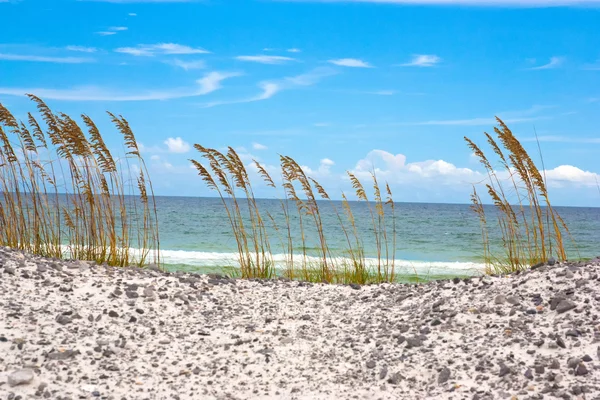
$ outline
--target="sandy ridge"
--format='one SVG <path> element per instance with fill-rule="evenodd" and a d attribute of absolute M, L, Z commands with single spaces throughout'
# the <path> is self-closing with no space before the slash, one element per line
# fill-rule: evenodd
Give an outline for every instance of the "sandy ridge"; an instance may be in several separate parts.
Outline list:
<path fill-rule="evenodd" d="M 600 260 L 544 266 L 512 277 L 481 277 L 411 286 L 386 284 L 362 287 L 305 284 L 296 282 L 234 280 L 214 275 L 169 274 L 150 269 L 118 269 L 85 262 L 50 260 L 0 248 L 0 398 L 13 400 L 35 398 L 72 399 L 401 399 L 600 399 Z"/>

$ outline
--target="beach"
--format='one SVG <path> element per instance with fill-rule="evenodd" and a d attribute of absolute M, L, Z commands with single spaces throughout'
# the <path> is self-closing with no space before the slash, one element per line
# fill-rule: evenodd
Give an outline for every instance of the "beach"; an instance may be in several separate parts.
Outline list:
<path fill-rule="evenodd" d="M 600 391 L 600 260 L 549 265 L 509 277 L 485 276 L 432 282 L 419 285 L 387 284 L 365 286 L 314 284 L 281 280 L 268 281 L 231 279 L 223 276 L 162 272 L 155 268 L 114 268 L 86 262 L 45 259 L 4 248 L 0 249 L 0 397 L 9 399 L 44 398 L 69 399 L 355 399 L 539 399 L 544 398 L 595 399 Z"/>

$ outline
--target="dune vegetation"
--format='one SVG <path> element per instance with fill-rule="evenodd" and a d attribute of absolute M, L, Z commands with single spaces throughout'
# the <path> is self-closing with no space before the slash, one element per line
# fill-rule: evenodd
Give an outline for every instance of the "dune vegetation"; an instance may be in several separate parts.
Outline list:
<path fill-rule="evenodd" d="M 494 128 L 496 139 L 490 134 L 484 133 L 488 144 L 498 159 L 500 170 L 495 167 L 479 146 L 467 137 L 465 139 L 469 147 L 485 168 L 488 177 L 485 187 L 496 208 L 495 221 L 501 233 L 503 254 L 494 254 L 490 250 L 488 226 L 489 222 L 479 195 L 475 187 L 471 196 L 472 208 L 479 218 L 481 225 L 484 258 L 489 272 L 505 274 L 524 269 L 553 259 L 561 261 L 567 259 L 564 241 L 564 235 L 570 236 L 567 225 L 551 205 L 544 177 L 531 158 L 512 132 L 501 119 L 497 119 L 498 126 Z"/>
<path fill-rule="evenodd" d="M 6 246 L 49 257 L 89 260 L 116 266 L 159 264 L 159 230 L 155 198 L 147 168 L 132 130 L 124 117 L 107 114 L 123 139 L 124 155 L 116 158 L 109 149 L 94 121 L 82 114 L 83 128 L 68 115 L 54 112 L 40 99 L 30 94 L 43 123 L 30 112 L 24 122 L 19 121 L 0 103 L 0 245 Z M 315 282 L 364 284 L 396 281 L 400 277 L 396 264 L 398 202 L 394 202 L 389 184 L 378 180 L 376 172 L 372 171 L 366 187 L 354 174 L 347 172 L 347 178 L 353 189 L 352 195 L 368 210 L 370 228 L 358 229 L 349 194 L 340 192 L 341 202 L 332 201 L 329 193 L 291 157 L 281 156 L 277 171 L 270 170 L 256 161 L 246 165 L 231 146 L 225 152 L 195 144 L 199 157 L 190 161 L 205 184 L 221 198 L 237 248 L 239 275 L 243 278 L 269 279 L 281 276 L 291 279 Z M 483 258 L 488 266 L 488 273 L 511 273 L 553 259 L 558 261 L 567 259 L 564 242 L 569 232 L 565 223 L 551 205 L 543 174 L 508 127 L 499 119 L 494 136 L 485 133 L 487 142 L 498 161 L 494 163 L 475 142 L 465 137 L 466 143 L 487 170 L 487 179 L 480 183 L 495 205 L 495 213 L 487 213 L 475 185 L 471 196 L 472 207 L 481 224 Z M 346 249 L 334 251 L 330 248 L 321 212 L 325 206 L 333 207 Z M 266 185 L 279 194 L 282 219 L 263 209 L 254 194 L 253 184 Z M 493 251 L 490 245 L 490 228 L 501 234 L 502 252 Z M 366 258 L 365 243 L 374 244 L 376 256 Z M 285 261 L 276 265 L 274 253 L 285 255 Z M 256 183 L 251 182 L 251 176 L 259 177 Z"/>
<path fill-rule="evenodd" d="M 151 262 L 158 263 L 159 234 L 153 190 L 146 167 L 134 135 L 127 122 L 123 117 L 108 113 L 109 117 L 123 138 L 126 154 L 120 158 L 113 156 L 95 123 L 86 115 L 81 116 L 85 128 L 80 127 L 69 115 L 53 112 L 40 98 L 30 95 L 43 122 L 29 112 L 26 123 L 18 120 L 0 103 L 0 245 L 47 257 L 80 259 L 106 263 L 113 266 L 146 265 Z"/>

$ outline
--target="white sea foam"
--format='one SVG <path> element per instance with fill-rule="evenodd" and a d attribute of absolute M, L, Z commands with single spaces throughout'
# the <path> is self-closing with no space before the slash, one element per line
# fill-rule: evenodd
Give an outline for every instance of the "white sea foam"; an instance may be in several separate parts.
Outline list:
<path fill-rule="evenodd" d="M 238 257 L 237 253 L 227 253 L 177 250 L 161 250 L 160 255 L 162 264 L 180 264 L 198 267 L 212 267 L 231 266 L 235 267 L 239 266 Z M 472 274 L 480 273 L 485 269 L 485 264 L 472 262 L 450 262 L 428 261 L 404 260 L 399 259 L 395 260 L 395 271 L 410 273 L 416 272 L 419 274 L 445 274 L 449 273 Z M 287 255 L 281 254 L 273 254 L 273 260 L 276 267 L 281 268 L 285 267 L 289 260 Z M 368 266 L 377 267 L 377 259 L 368 257 L 365 261 Z M 335 264 L 340 265 L 349 264 L 350 260 L 339 257 L 335 259 Z M 321 259 L 313 256 L 307 256 L 307 263 L 312 264 L 319 263 Z M 294 254 L 294 265 L 300 266 L 302 262 L 302 256 L 299 254 Z"/>
<path fill-rule="evenodd" d="M 160 250 L 160 263 L 168 265 L 184 265 L 190 267 L 204 268 L 225 267 L 239 267 L 238 253 L 209 252 L 178 250 Z M 394 263 L 396 273 L 416 273 L 420 275 L 447 274 L 481 274 L 487 266 L 483 263 L 469 262 L 455 262 L 408 260 L 396 259 Z M 272 258 L 276 268 L 282 269 L 291 263 L 288 254 L 273 254 Z M 351 265 L 351 259 L 337 256 L 334 260 L 334 264 L 340 266 Z M 140 249 L 130 248 L 131 263 L 135 263 L 142 254 Z M 313 256 L 306 256 L 306 263 L 311 266 L 320 263 L 321 258 Z M 152 262 L 156 259 L 155 251 L 151 250 L 145 253 L 146 262 Z M 294 254 L 293 264 L 297 267 L 302 266 L 302 254 Z M 365 262 L 368 267 L 377 267 L 378 262 L 377 258 L 366 258 Z M 64 254 L 68 259 L 70 255 L 69 246 L 62 246 Z M 251 258 L 255 259 L 255 254 L 251 253 Z"/>

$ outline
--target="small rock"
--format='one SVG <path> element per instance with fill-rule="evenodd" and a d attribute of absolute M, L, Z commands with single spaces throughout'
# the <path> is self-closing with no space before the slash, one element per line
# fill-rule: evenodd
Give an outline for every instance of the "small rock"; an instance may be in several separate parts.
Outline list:
<path fill-rule="evenodd" d="M 450 369 L 446 367 L 444 367 L 440 372 L 438 376 L 438 384 L 442 385 L 448 381 L 450 377 Z"/>
<path fill-rule="evenodd" d="M 504 304 L 506 301 L 506 297 L 503 295 L 497 295 L 494 300 L 494 303 L 497 304 Z"/>
<path fill-rule="evenodd" d="M 420 347 L 423 344 L 421 339 L 418 337 L 415 337 L 411 338 L 407 338 L 406 341 L 406 348 Z"/>
<path fill-rule="evenodd" d="M 519 305 L 520 303 L 520 299 L 516 296 L 508 296 L 506 299 L 507 302 L 512 305 Z"/>
<path fill-rule="evenodd" d="M 528 368 L 525 373 L 524 375 L 527 379 L 532 380 L 534 377 L 532 372 L 531 369 Z"/>
<path fill-rule="evenodd" d="M 26 384 L 30 383 L 34 378 L 34 374 L 33 370 L 29 369 L 23 369 L 12 372 L 8 377 L 8 383 L 10 387 Z"/>
<path fill-rule="evenodd" d="M 59 324 L 64 325 L 68 324 L 72 322 L 72 318 L 68 316 L 62 314 L 56 317 L 56 320 Z"/>
<path fill-rule="evenodd" d="M 572 272 L 569 270 L 568 269 L 565 273 L 565 277 L 569 279 L 572 279 L 574 276 L 573 272 Z"/>
<path fill-rule="evenodd" d="M 584 363 L 582 361 L 577 367 L 575 371 L 575 375 L 578 376 L 583 376 L 588 374 L 589 372 Z"/>
<path fill-rule="evenodd" d="M 501 365 L 500 363 L 500 367 L 499 374 L 498 372 L 499 377 L 503 377 L 511 373 L 511 371 L 509 367 L 507 367 L 503 362 Z"/>
<path fill-rule="evenodd" d="M 397 373 L 392 374 L 388 380 L 388 383 L 395 385 L 397 385 L 403 377 L 402 376 L 400 373 L 396 372 Z"/>
<path fill-rule="evenodd" d="M 577 306 L 572 302 L 568 300 L 561 300 L 556 307 L 556 311 L 559 313 L 564 313 L 573 309 Z"/>
<path fill-rule="evenodd" d="M 578 366 L 581 361 L 580 359 L 576 357 L 573 357 L 568 359 L 567 364 L 569 368 L 574 369 Z"/>
<path fill-rule="evenodd" d="M 62 352 L 58 351 L 54 351 L 50 353 L 47 354 L 47 358 L 50 360 L 66 360 L 75 356 L 79 354 L 79 351 L 75 350 L 67 350 Z"/>
<path fill-rule="evenodd" d="M 387 366 L 383 366 L 381 370 L 380 371 L 379 375 L 379 379 L 384 379 L 386 376 L 388 372 L 388 370 Z"/>
<path fill-rule="evenodd" d="M 119 315 L 116 311 L 112 310 L 107 314 L 111 317 L 115 318 L 119 317 Z"/>
<path fill-rule="evenodd" d="M 377 363 L 373 360 L 368 360 L 366 364 L 367 368 L 371 369 L 374 368 L 375 368 L 376 364 Z"/>
<path fill-rule="evenodd" d="M 557 345 L 562 348 L 565 349 L 566 347 L 564 340 L 560 337 L 557 337 L 556 342 Z"/>

